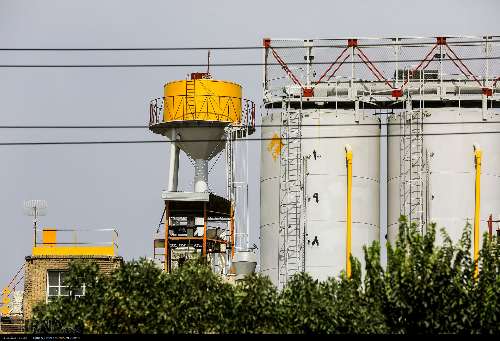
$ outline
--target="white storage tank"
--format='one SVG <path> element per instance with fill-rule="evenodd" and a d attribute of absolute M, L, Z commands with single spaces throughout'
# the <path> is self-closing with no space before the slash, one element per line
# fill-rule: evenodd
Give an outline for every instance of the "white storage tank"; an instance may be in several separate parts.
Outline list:
<path fill-rule="evenodd" d="M 439 229 L 444 227 L 455 243 L 460 238 L 467 222 L 474 226 L 475 194 L 475 168 L 474 145 L 478 146 L 482 151 L 480 211 L 480 235 L 488 231 L 487 221 L 491 213 L 496 220 L 500 213 L 500 134 L 483 132 L 500 131 L 500 122 L 500 115 L 492 110 L 483 114 L 482 109 L 466 108 L 424 108 L 421 127 L 422 131 L 421 148 L 422 163 L 420 168 L 422 173 L 421 182 L 417 176 L 412 178 L 413 184 L 421 183 L 422 219 L 418 219 L 418 212 L 413 212 L 412 220 L 424 226 L 426 222 L 437 223 L 437 240 L 440 244 L 442 240 Z M 408 168 L 408 160 L 418 164 L 416 151 L 421 147 L 415 140 L 409 149 L 409 138 L 396 136 L 388 138 L 388 239 L 392 244 L 396 240 L 399 228 L 398 221 L 400 214 L 408 215 L 409 202 L 409 190 L 420 191 L 418 186 L 409 187 L 409 177 L 402 175 Z M 410 122 L 404 119 L 405 113 L 392 116 L 389 120 L 388 135 L 401 135 L 403 131 L 401 124 Z M 414 114 L 420 111 L 414 109 Z M 418 128 L 413 120 L 414 127 Z M 407 147 L 402 146 L 406 143 Z"/>
<path fill-rule="evenodd" d="M 288 271 L 288 277 L 298 270 L 307 272 L 317 279 L 324 280 L 330 277 L 337 277 L 346 266 L 346 202 L 347 190 L 346 145 L 350 145 L 353 153 L 352 206 L 352 255 L 364 263 L 362 247 L 379 239 L 379 172 L 380 122 L 378 117 L 360 112 L 356 116 L 354 110 L 318 109 L 303 109 L 300 130 L 300 146 L 295 145 L 291 147 L 300 149 L 301 171 L 298 210 L 300 233 L 297 243 L 300 255 L 297 268 L 290 269 L 283 266 L 283 258 L 280 252 L 287 242 L 280 231 L 280 221 L 283 230 L 286 220 L 286 209 L 282 208 L 286 200 L 286 187 L 292 176 L 286 176 L 287 170 L 284 161 L 289 152 L 290 140 L 282 139 L 280 144 L 280 125 L 282 121 L 282 111 L 276 110 L 262 118 L 261 173 L 261 186 L 260 267 L 262 273 L 269 276 L 278 287 L 282 287 L 286 282 L 282 272 Z M 293 217 L 289 219 L 288 226 L 294 222 Z M 374 136 L 370 137 L 346 137 L 348 136 Z"/>

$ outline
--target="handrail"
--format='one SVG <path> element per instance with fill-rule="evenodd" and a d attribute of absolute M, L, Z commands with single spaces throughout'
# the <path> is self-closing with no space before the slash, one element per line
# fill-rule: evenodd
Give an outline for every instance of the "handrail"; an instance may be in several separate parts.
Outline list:
<path fill-rule="evenodd" d="M 234 111 L 236 108 L 233 100 L 241 101 L 241 117 L 239 122 L 232 123 L 236 126 L 247 127 L 254 129 L 255 127 L 255 115 L 256 107 L 254 102 L 248 99 L 234 96 L 216 95 L 204 94 L 200 95 L 196 95 L 196 97 L 206 97 L 207 99 L 204 106 L 206 110 L 200 109 L 193 113 L 186 113 L 184 103 L 189 95 L 181 94 L 179 95 L 175 95 L 153 99 L 150 101 L 149 126 L 151 126 L 165 122 L 163 114 L 167 108 L 167 102 L 172 100 L 172 107 L 174 111 L 172 116 L 174 120 L 180 119 L 184 120 L 186 114 L 194 115 L 199 114 L 210 114 L 230 120 L 230 107 L 232 107 Z M 177 108 L 174 108 L 175 98 L 180 98 L 182 99 Z M 222 108 L 220 107 L 221 99 L 224 104 Z M 218 111 L 214 109 L 214 105 L 218 107 Z M 213 102 L 213 99 L 218 99 L 218 101 Z M 211 105 L 212 110 L 208 109 Z M 211 104 L 209 106 L 209 99 Z"/>
<path fill-rule="evenodd" d="M 112 240 L 109 242 L 105 241 L 87 242 L 79 242 L 75 241 L 69 242 L 38 242 L 37 240 L 37 245 L 41 246 L 44 245 L 93 245 L 98 246 L 107 245 L 111 245 L 118 249 L 119 247 L 117 240 L 119 236 L 117 229 L 113 228 L 91 229 L 70 229 L 62 228 L 62 229 L 46 227 L 47 228 L 40 228 L 35 230 L 38 232 L 48 231 L 63 232 L 112 232 Z"/>
<path fill-rule="evenodd" d="M 431 66 L 441 86 L 450 72 L 457 70 L 479 88 L 479 95 L 483 94 L 490 99 L 494 96 L 498 101 L 498 92 L 495 88 L 500 78 L 492 60 L 499 57 L 500 46 L 492 36 L 484 36 L 480 38 L 466 36 L 462 37 L 395 37 L 389 42 L 388 38 L 361 38 L 311 39 L 307 45 L 303 39 L 264 39 L 264 102 L 281 101 L 282 88 L 295 87 L 304 88 L 308 83 L 308 79 L 318 74 L 317 80 L 312 80 L 311 85 L 315 86 L 334 76 L 346 78 L 353 93 L 357 95 L 360 89 L 357 83 L 364 85 L 380 82 L 391 92 L 388 98 L 380 97 L 367 98 L 371 102 L 397 101 L 407 93 L 406 89 L 409 84 L 416 83 L 419 79 L 414 79 L 415 73 L 423 70 Z M 314 64 L 302 58 L 303 54 L 297 52 L 301 49 L 313 50 L 318 60 Z M 312 71 L 296 77 L 290 71 L 290 65 L 308 67 Z M 400 76 L 399 72 L 404 69 L 410 69 L 411 77 Z M 352 58 L 343 57 L 349 49 L 352 49 Z M 327 68 L 323 71 L 322 64 L 327 64 Z M 452 80 L 459 81 L 456 75 Z M 358 64 L 366 67 L 354 67 Z M 386 52 L 394 49 L 394 53 Z M 354 94 L 350 100 L 356 99 Z M 275 89 L 280 92 L 269 91 Z"/>

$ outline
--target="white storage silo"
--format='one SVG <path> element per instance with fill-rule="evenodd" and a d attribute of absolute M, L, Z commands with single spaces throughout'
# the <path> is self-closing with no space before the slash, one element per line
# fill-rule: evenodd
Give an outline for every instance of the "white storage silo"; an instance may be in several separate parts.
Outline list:
<path fill-rule="evenodd" d="M 415 150 L 419 143 L 413 143 L 412 148 L 404 148 L 403 143 L 409 144 L 409 138 L 402 136 L 388 137 L 388 240 L 393 244 L 398 235 L 398 220 L 401 213 L 410 216 L 409 210 L 411 206 L 415 208 L 411 216 L 412 220 L 423 227 L 427 223 L 437 223 L 437 239 L 439 244 L 442 240 L 439 229 L 444 228 L 453 241 L 457 242 L 461 235 L 467 222 L 474 226 L 475 196 L 475 167 L 474 144 L 482 150 L 480 198 L 480 235 L 488 231 L 487 222 L 491 213 L 496 218 L 500 212 L 500 136 L 496 133 L 487 133 L 500 130 L 500 117 L 499 113 L 491 110 L 484 114 L 481 108 L 451 108 L 441 107 L 414 111 L 413 117 L 423 111 L 421 128 L 423 133 L 421 141 L 421 151 Z M 389 135 L 402 135 L 402 124 L 409 124 L 403 113 L 392 116 L 389 121 Z M 405 181 L 405 157 L 407 172 L 409 159 L 418 164 L 418 154 L 421 154 L 421 166 L 414 170 L 421 172 L 421 177 L 415 176 L 411 179 L 407 175 Z M 410 191 L 420 191 L 420 185 L 422 190 L 412 197 L 414 203 L 410 204 Z M 419 218 L 418 210 L 424 210 L 420 215 L 424 219 Z M 422 205 L 418 208 L 419 195 Z M 408 182 L 412 181 L 413 186 Z"/>
<path fill-rule="evenodd" d="M 346 145 L 350 145 L 353 152 L 352 207 L 352 255 L 364 262 L 362 247 L 379 239 L 379 164 L 380 130 L 379 119 L 372 115 L 358 113 L 357 118 L 354 110 L 316 109 L 302 109 L 300 132 L 301 136 L 300 143 L 301 180 L 298 193 L 286 193 L 287 182 L 294 180 L 286 177 L 287 167 L 286 156 L 290 153 L 289 149 L 298 147 L 289 142 L 293 139 L 279 141 L 282 118 L 288 111 L 297 111 L 292 109 L 278 110 L 263 117 L 261 159 L 261 272 L 269 276 L 273 282 L 280 287 L 286 282 L 285 272 L 289 276 L 298 271 L 305 271 L 320 280 L 338 276 L 346 266 L 346 204 L 347 194 Z M 298 211 L 299 237 L 296 242 L 293 236 L 287 238 L 283 230 L 286 223 L 287 215 L 295 215 Z M 288 255 L 299 254 L 296 260 L 283 260 L 283 250 L 287 246 L 290 251 Z M 292 208 L 295 194 L 299 197 L 296 211 Z M 288 227 L 295 222 L 292 216 L 288 218 Z M 356 138 L 352 136 L 374 136 Z"/>
<path fill-rule="evenodd" d="M 263 118 L 262 137 L 269 140 L 262 142 L 261 188 L 261 270 L 280 286 L 286 283 L 287 275 L 304 270 L 320 280 L 345 268 L 346 233 L 339 233 L 346 219 L 346 175 L 345 144 L 351 144 L 353 153 L 352 224 L 352 255 L 362 258 L 361 246 L 379 238 L 379 169 L 387 166 L 388 216 L 388 239 L 393 242 L 397 234 L 399 215 L 405 215 L 422 227 L 428 222 L 436 222 L 439 227 L 445 227 L 455 241 L 468 220 L 472 225 L 475 215 L 475 157 L 473 145 L 482 150 L 481 194 L 480 231 L 485 231 L 490 213 L 496 220 L 499 215 L 500 156 L 499 118 L 494 109 L 500 107 L 500 78 L 498 61 L 493 58 L 499 52 L 498 36 L 485 35 L 480 37 L 422 37 L 307 39 L 263 39 L 264 56 L 263 92 L 264 106 L 270 113 Z M 379 148 L 380 133 L 377 118 L 370 114 L 375 110 L 382 114 L 392 114 L 388 130 L 388 165 L 380 165 Z M 474 251 L 476 256 L 480 245 L 475 244 Z M 294 124 L 301 129 L 290 129 Z M 372 230 L 360 227 L 374 226 Z"/>

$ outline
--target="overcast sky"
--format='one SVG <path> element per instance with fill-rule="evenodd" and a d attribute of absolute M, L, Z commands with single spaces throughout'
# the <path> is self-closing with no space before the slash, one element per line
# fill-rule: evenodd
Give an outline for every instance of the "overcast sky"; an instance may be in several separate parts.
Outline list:
<path fill-rule="evenodd" d="M 500 1 L 488 1 L 291 1 L 126 1 L 122 0 L 42 1 L 0 0 L 0 47 L 26 48 L 195 47 L 260 45 L 263 37 L 308 38 L 464 35 L 499 34 Z M 41 219 L 41 225 L 62 228 L 118 228 L 120 235 L 120 254 L 126 259 L 152 255 L 152 239 L 162 212 L 161 190 L 167 185 L 169 144 L 38 146 L 0 146 L 0 286 L 5 286 L 30 252 L 32 241 L 31 218 L 23 215 L 22 204 L 25 199 L 46 199 L 49 204 L 48 215 Z M 139 125 L 148 123 L 148 100 L 161 96 L 164 82 L 185 78 L 186 73 L 205 70 L 201 68 L 58 68 L 0 69 L 0 125 Z M 0 64 L 47 63 L 59 64 L 162 63 L 206 63 L 206 51 L 172 52 L 0 52 Z M 136 139 L 159 139 L 146 129 L 123 130 L 24 130 L 0 129 L 0 142 Z M 261 105 L 261 67 L 212 68 L 214 78 L 232 80 L 244 86 L 244 96 Z M 259 243 L 259 141 L 249 145 L 250 162 L 251 241 Z M 260 50 L 244 51 L 212 51 L 212 62 L 260 62 Z M 193 172 L 189 162 L 182 157 L 180 189 L 190 190 Z M 222 176 L 220 163 L 209 176 L 215 191 L 223 192 L 224 188 L 217 175 Z"/>

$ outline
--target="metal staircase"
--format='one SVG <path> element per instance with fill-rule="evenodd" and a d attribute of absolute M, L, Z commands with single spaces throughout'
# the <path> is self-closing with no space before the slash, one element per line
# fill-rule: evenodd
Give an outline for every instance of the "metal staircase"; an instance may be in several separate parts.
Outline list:
<path fill-rule="evenodd" d="M 423 111 L 409 108 L 401 114 L 400 131 L 401 138 L 400 149 L 400 210 L 401 214 L 406 216 L 409 222 L 415 223 L 422 233 L 426 224 L 424 207 L 425 203 L 425 192 L 424 177 L 425 169 L 423 139 Z"/>
<path fill-rule="evenodd" d="M 280 135 L 281 139 L 284 143 L 284 149 L 280 157 L 280 164 L 279 231 L 279 252 L 278 263 L 279 287 L 282 288 L 287 282 L 289 278 L 295 274 L 304 270 L 304 254 L 303 231 L 301 220 L 303 208 L 303 169 L 301 143 L 301 126 L 302 110 L 298 109 L 292 109 L 288 106 L 284 105 L 281 115 L 281 122 Z"/>

